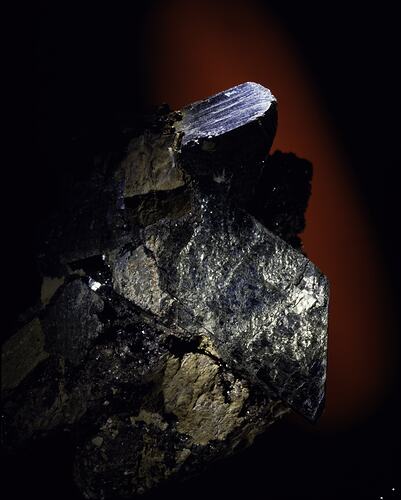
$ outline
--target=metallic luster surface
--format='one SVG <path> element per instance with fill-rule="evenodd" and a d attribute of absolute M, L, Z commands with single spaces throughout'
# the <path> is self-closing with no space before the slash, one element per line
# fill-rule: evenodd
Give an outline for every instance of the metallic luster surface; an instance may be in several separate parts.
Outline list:
<path fill-rule="evenodd" d="M 323 402 L 326 367 L 328 297 L 328 281 L 307 258 L 270 232 L 252 217 L 218 198 L 200 194 L 194 197 L 194 209 L 192 214 L 177 221 L 163 220 L 145 229 L 142 251 L 135 250 L 132 255 L 147 254 L 149 258 L 141 260 L 141 272 L 133 273 L 125 289 L 121 289 L 121 261 L 115 268 L 115 283 L 120 283 L 119 291 L 143 307 L 161 315 L 174 315 L 174 320 L 182 327 L 192 332 L 210 336 L 220 355 L 230 368 L 243 374 L 290 404 L 296 411 L 313 420 L 318 416 Z M 150 272 L 154 277 L 146 281 L 147 303 L 141 290 Z M 154 303 L 155 297 L 159 299 L 157 311 Z M 137 296 L 131 292 L 138 289 Z"/>
<path fill-rule="evenodd" d="M 257 83 L 248 82 L 219 93 L 207 99 L 193 103 L 182 110 L 183 119 L 177 123 L 177 131 L 184 133 L 182 144 L 185 145 L 192 141 L 219 136 L 226 133 L 262 118 L 276 101 L 270 90 Z"/>
<path fill-rule="evenodd" d="M 299 250 L 311 174 L 310 164 L 285 153 L 269 155 L 277 123 L 276 104 L 271 92 L 254 83 L 246 83 L 176 112 L 161 109 L 139 137 L 134 136 L 126 149 L 97 161 L 90 177 L 72 186 L 70 201 L 52 222 L 38 259 L 43 278 L 40 303 L 27 311 L 22 328 L 10 339 L 5 360 L 6 386 L 4 412 L 6 444 L 11 448 L 62 429 L 74 431 L 74 477 L 85 498 L 132 498 L 172 478 L 179 480 L 199 472 L 208 463 L 228 456 L 245 447 L 291 407 L 313 421 L 322 407 L 326 372 L 328 281 Z"/>

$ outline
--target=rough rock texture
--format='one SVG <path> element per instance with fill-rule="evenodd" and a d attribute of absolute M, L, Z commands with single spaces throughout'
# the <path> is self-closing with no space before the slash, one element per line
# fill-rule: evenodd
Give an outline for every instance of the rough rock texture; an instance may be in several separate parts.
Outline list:
<path fill-rule="evenodd" d="M 140 260 L 140 272 L 132 272 L 132 280 L 120 289 L 120 293 L 139 305 L 163 316 L 173 314 L 177 323 L 195 334 L 205 334 L 212 339 L 221 358 L 228 361 L 255 384 L 261 384 L 309 418 L 313 419 L 319 411 L 324 395 L 324 382 L 327 320 L 327 281 L 309 260 L 268 231 L 252 217 L 240 210 L 231 208 L 226 200 L 203 196 L 194 202 L 191 214 L 175 223 L 165 219 L 144 229 L 144 243 L 134 251 L 135 261 Z M 127 269 L 125 253 L 122 257 L 124 264 L 113 267 L 113 277 L 120 282 L 121 268 Z M 150 291 L 144 303 L 142 292 L 135 294 L 144 280 L 150 284 Z M 146 259 L 139 259 L 138 250 L 142 253 L 148 252 Z"/>
<path fill-rule="evenodd" d="M 21 327 L 2 348 L 2 373 L 4 444 L 10 451 L 17 450 L 19 445 L 62 430 L 70 433 L 75 447 L 74 477 L 85 498 L 128 498 L 145 492 L 168 480 L 183 479 L 199 472 L 209 463 L 249 446 L 256 436 L 291 408 L 314 421 L 324 402 L 328 292 L 327 278 L 303 255 L 298 233 L 304 228 L 304 213 L 310 192 L 311 164 L 290 154 L 268 154 L 276 128 L 276 100 L 268 90 L 257 84 L 246 83 L 184 108 L 181 112 L 160 111 L 142 134 L 132 137 L 124 154 L 111 154 L 95 164 L 90 177 L 78 181 L 63 212 L 50 222 L 38 257 L 43 279 L 40 301 L 24 315 Z"/>

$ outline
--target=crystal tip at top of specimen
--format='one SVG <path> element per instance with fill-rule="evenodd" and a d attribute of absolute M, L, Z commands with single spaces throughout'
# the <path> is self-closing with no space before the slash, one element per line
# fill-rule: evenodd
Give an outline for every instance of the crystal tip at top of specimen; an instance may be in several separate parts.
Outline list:
<path fill-rule="evenodd" d="M 182 140 L 182 146 L 198 140 L 222 135 L 261 119 L 275 107 L 276 99 L 270 90 L 255 82 L 247 82 L 216 94 L 206 99 L 190 104 L 181 110 L 182 120 L 176 123 L 176 130 L 185 134 Z"/>

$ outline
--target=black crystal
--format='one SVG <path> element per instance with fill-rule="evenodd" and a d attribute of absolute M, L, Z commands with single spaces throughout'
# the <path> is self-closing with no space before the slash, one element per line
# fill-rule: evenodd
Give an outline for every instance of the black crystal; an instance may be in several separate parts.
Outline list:
<path fill-rule="evenodd" d="M 277 123 L 276 101 L 270 91 L 255 83 L 245 83 L 173 113 L 161 108 L 141 133 L 133 135 L 125 148 L 97 160 L 88 177 L 77 180 L 62 211 L 47 224 L 38 258 L 43 280 L 40 301 L 24 314 L 21 327 L 2 347 L 2 380 L 5 446 L 8 450 L 62 430 L 72 433 L 75 450 L 74 478 L 86 498 L 132 497 L 171 479 L 183 479 L 201 471 L 209 462 L 225 457 L 248 445 L 275 420 L 292 408 L 314 421 L 323 407 L 326 364 L 328 288 L 326 277 L 304 256 L 299 234 L 303 229 L 312 173 L 310 162 L 279 152 L 269 155 Z"/>

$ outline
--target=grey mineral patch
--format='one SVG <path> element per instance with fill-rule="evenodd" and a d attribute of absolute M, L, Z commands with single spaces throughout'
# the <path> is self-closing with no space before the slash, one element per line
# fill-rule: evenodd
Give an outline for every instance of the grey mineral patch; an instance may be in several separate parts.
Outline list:
<path fill-rule="evenodd" d="M 57 277 L 52 277 L 44 276 L 42 281 L 41 292 L 41 301 L 43 305 L 48 305 L 51 299 L 57 290 L 64 282 L 64 277 L 59 278 Z"/>
<path fill-rule="evenodd" d="M 58 354 L 75 364 L 79 364 L 85 357 L 93 341 L 102 332 L 103 324 L 99 319 L 99 315 L 103 309 L 103 300 L 80 279 L 76 279 L 65 285 L 49 307 L 45 316 L 42 321 L 42 325 L 46 338 L 46 350 L 51 353 Z"/>
<path fill-rule="evenodd" d="M 127 156 L 123 161 L 122 168 L 125 173 L 124 196 L 129 197 L 147 194 L 151 192 L 171 190 L 183 186 L 185 182 L 183 173 L 176 163 L 174 149 L 175 134 L 169 133 L 158 134 L 147 132 L 142 135 L 132 140 L 129 147 L 129 152 Z"/>
<path fill-rule="evenodd" d="M 193 443 L 204 446 L 214 440 L 223 440 L 233 431 L 242 425 L 244 418 L 241 414 L 249 394 L 248 389 L 241 380 L 233 380 L 230 385 L 230 393 L 226 394 L 225 384 L 221 379 L 219 365 L 207 355 L 199 353 L 188 353 L 180 360 L 176 358 L 170 358 L 167 363 L 163 383 L 163 391 L 165 407 L 168 412 L 173 414 L 178 418 L 177 431 L 190 436 Z"/>
<path fill-rule="evenodd" d="M 158 268 L 152 255 L 142 244 L 133 250 L 129 250 L 116 259 L 113 268 L 113 284 L 115 291 L 145 310 L 158 314 L 171 302 L 170 296 L 161 289 L 159 282 L 160 277 Z"/>
<path fill-rule="evenodd" d="M 25 377 L 42 361 L 47 358 L 49 354 L 45 350 L 45 340 L 39 319 L 36 317 L 24 326 L 7 341 L 2 347 L 2 351 L 1 384 L 2 390 L 12 389 L 18 386 Z"/>

